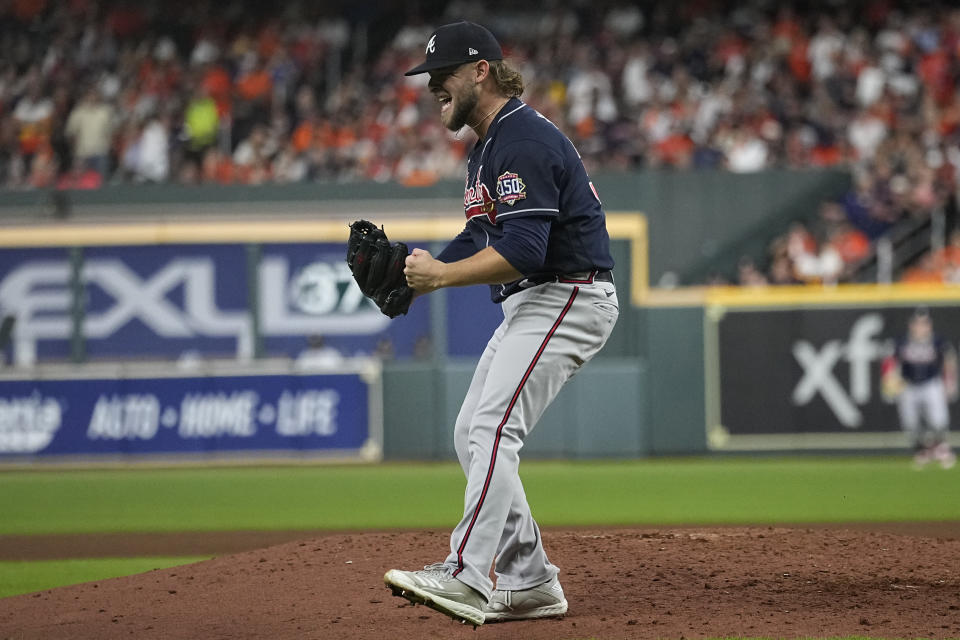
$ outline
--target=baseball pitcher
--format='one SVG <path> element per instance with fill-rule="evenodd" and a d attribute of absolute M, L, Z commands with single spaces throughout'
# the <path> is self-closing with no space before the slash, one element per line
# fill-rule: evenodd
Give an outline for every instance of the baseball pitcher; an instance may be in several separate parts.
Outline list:
<path fill-rule="evenodd" d="M 465 228 L 437 257 L 417 247 L 404 260 L 402 281 L 397 275 L 397 259 L 407 248 L 389 243 L 382 230 L 362 221 L 354 225 L 347 257 L 362 288 L 391 316 L 405 312 L 413 298 L 446 287 L 488 284 L 493 302 L 502 304 L 504 319 L 483 352 L 455 424 L 455 448 L 467 481 L 463 517 L 452 533 L 447 558 L 418 571 L 389 570 L 384 579 L 395 595 L 427 605 L 469 625 L 563 615 L 569 607 L 558 579 L 558 568 L 549 561 L 518 476 L 519 454 L 525 438 L 566 382 L 605 345 L 619 314 L 604 211 L 575 148 L 554 124 L 519 99 L 524 87 L 521 75 L 504 61 L 500 44 L 486 28 L 467 21 L 437 28 L 425 45 L 425 61 L 406 75 L 429 73 L 428 89 L 438 102 L 441 123 L 453 132 L 469 125 L 479 137 L 468 158 L 464 198 Z M 493 565 L 497 584 L 488 576 Z"/>

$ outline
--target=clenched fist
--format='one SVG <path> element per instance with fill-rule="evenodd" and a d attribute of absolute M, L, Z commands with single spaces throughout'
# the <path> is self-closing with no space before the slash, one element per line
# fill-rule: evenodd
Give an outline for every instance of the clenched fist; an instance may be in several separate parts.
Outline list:
<path fill-rule="evenodd" d="M 408 286 L 412 288 L 419 294 L 428 293 L 443 286 L 443 275 L 447 265 L 433 258 L 428 251 L 416 247 L 406 259 L 404 272 Z"/>

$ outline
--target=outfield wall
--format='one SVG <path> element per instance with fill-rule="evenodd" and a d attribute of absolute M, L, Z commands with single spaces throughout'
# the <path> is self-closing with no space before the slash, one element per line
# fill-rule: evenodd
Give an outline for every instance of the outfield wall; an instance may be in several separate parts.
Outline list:
<path fill-rule="evenodd" d="M 0 461 L 21 463 L 33 461 L 210 459 L 313 459 L 446 458 L 453 455 L 448 433 L 474 363 L 502 316 L 485 287 L 441 291 L 415 304 L 408 315 L 391 321 L 360 293 L 343 261 L 346 222 L 289 220 L 269 222 L 152 222 L 21 226 L 4 230 L 0 244 L 0 312 L 17 318 L 10 343 L 0 348 L 7 370 L 0 369 Z M 529 445 L 532 454 L 553 457 L 633 456 L 648 453 L 643 434 L 642 359 L 636 303 L 646 297 L 646 224 L 640 214 L 610 213 L 608 220 L 623 312 L 606 350 L 548 414 L 563 430 L 534 435 Z M 428 248 L 456 234 L 462 223 L 452 220 L 394 219 L 387 223 L 392 238 Z M 369 394 L 359 392 L 355 379 L 348 391 L 338 370 L 369 357 L 384 357 L 388 368 Z M 375 410 L 352 416 L 349 409 L 382 404 L 405 409 L 388 412 L 387 424 Z M 581 429 L 585 419 L 604 415 L 611 425 L 607 431 Z M 296 414 L 294 422 L 281 420 L 284 407 Z M 320 366 L 314 377 L 304 375 L 303 366 Z"/>
<path fill-rule="evenodd" d="M 689 289 L 669 292 L 652 290 L 636 309 L 636 340 L 641 353 L 635 358 L 598 360 L 587 365 L 541 420 L 527 444 L 528 456 L 588 457 L 666 455 L 771 451 L 899 451 L 908 447 L 899 425 L 895 401 L 881 394 L 881 363 L 917 305 L 929 306 L 938 333 L 960 352 L 960 287 L 885 286 L 797 287 L 782 289 Z M 472 360 L 446 364 L 392 365 L 385 372 L 385 403 L 403 408 L 386 427 L 385 454 L 388 458 L 452 458 L 451 429 L 472 371 Z M 954 443 L 960 446 L 960 402 L 950 402 Z"/>
<path fill-rule="evenodd" d="M 0 235 L 0 312 L 18 316 L 12 344 L 3 349 L 3 361 L 16 364 L 7 380 L 51 380 L 51 365 L 87 370 L 87 363 L 152 359 L 160 367 L 227 360 L 224 371 L 264 367 L 265 360 L 286 359 L 290 368 L 301 358 L 326 358 L 309 344 L 320 335 L 343 356 L 370 355 L 386 343 L 395 359 L 387 359 L 382 376 L 382 402 L 388 409 L 381 443 L 358 457 L 452 459 L 451 429 L 476 358 L 501 317 L 482 287 L 436 292 L 399 320 L 388 321 L 359 294 L 342 261 L 347 220 L 368 214 L 385 223 L 392 238 L 437 249 L 463 225 L 459 218 L 440 214 L 458 203 L 445 199 L 452 186 L 441 184 L 419 192 L 375 184 L 361 191 L 340 185 L 297 185 L 288 189 L 124 189 L 72 195 L 74 223 L 7 226 Z M 732 257 L 752 243 L 761 246 L 774 229 L 847 184 L 841 173 L 770 174 L 661 173 L 598 178 L 606 204 L 648 203 L 653 213 L 645 217 L 626 209 L 608 215 L 622 315 L 606 348 L 571 383 L 527 441 L 527 455 L 543 457 L 613 457 L 769 450 L 893 449 L 902 447 L 893 405 L 879 397 L 879 360 L 914 305 L 931 304 L 936 323 L 958 345 L 960 288 L 867 287 L 655 290 L 647 282 L 668 270 L 693 274 L 725 252 Z M 21 428 L 33 395 L 0 380 L 0 440 Z M 30 214 L 42 194 L 26 193 L 0 203 L 0 212 Z M 217 441 L 208 439 L 202 453 L 217 450 Z M 416 218 L 399 214 L 412 209 L 426 214 Z M 167 404 L 183 404 L 175 392 Z"/>
<path fill-rule="evenodd" d="M 525 456 L 551 458 L 637 457 L 651 454 L 651 433 L 647 416 L 647 374 L 644 362 L 639 358 L 612 358 L 592 362 L 576 375 L 545 413 L 524 445 Z M 384 405 L 387 409 L 384 446 L 385 457 L 393 459 L 454 459 L 453 425 L 473 373 L 475 360 L 455 360 L 444 364 L 396 363 L 385 366 L 384 374 Z"/>
<path fill-rule="evenodd" d="M 895 405 L 880 393 L 880 364 L 917 304 L 929 305 L 937 330 L 956 348 L 960 343 L 960 289 L 893 286 L 750 291 L 730 290 L 651 291 L 638 309 L 635 340 L 643 354 L 624 357 L 613 349 L 578 372 L 526 441 L 527 457 L 595 458 L 770 451 L 902 451 L 907 445 L 900 432 Z M 337 427 L 331 428 L 331 404 L 313 397 L 331 398 L 336 386 L 330 379 L 305 377 L 294 361 L 221 362 L 217 367 L 162 371 L 137 376 L 123 370 L 99 375 L 105 365 L 11 370 L 0 377 L 0 459 L 22 462 L 71 458 L 147 460 L 142 454 L 164 454 L 163 460 L 224 459 L 224 450 L 253 459 L 315 460 L 319 458 L 453 460 L 452 427 L 473 371 L 475 357 L 387 361 L 362 405 L 385 408 L 353 419 L 346 410 L 360 397 L 356 391 L 336 392 L 344 409 Z M 53 448 L 16 449 L 17 442 L 63 428 Z M 284 401 L 297 414 L 297 429 L 282 427 L 275 417 Z M 74 389 L 77 377 L 101 381 L 96 389 Z M 248 417 L 242 430 L 231 422 L 239 412 Z M 152 406 L 150 426 L 143 427 L 144 412 Z M 960 407 L 951 405 L 955 426 Z M 366 433 L 383 435 L 368 443 Z"/>

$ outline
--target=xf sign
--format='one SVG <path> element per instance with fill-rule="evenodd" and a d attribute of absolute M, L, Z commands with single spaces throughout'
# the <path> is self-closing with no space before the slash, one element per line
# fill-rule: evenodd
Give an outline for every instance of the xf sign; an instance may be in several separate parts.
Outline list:
<path fill-rule="evenodd" d="M 889 351 L 889 346 L 873 338 L 882 332 L 884 324 L 881 314 L 872 313 L 861 317 L 853 324 L 848 342 L 833 340 L 826 343 L 818 351 L 809 341 L 798 341 L 791 349 L 804 374 L 792 393 L 793 403 L 799 406 L 806 405 L 819 393 L 841 423 L 847 428 L 854 429 L 862 425 L 863 417 L 858 405 L 869 402 L 871 394 L 871 363 L 884 357 Z M 842 358 L 849 363 L 850 391 L 846 390 L 834 374 L 835 367 Z"/>

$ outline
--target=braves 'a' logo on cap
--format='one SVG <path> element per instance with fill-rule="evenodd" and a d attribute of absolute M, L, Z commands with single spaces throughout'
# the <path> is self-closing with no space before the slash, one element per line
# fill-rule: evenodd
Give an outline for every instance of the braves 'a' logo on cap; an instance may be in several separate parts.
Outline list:
<path fill-rule="evenodd" d="M 525 184 L 518 174 L 510 172 L 505 172 L 498 177 L 496 189 L 499 201 L 506 204 L 513 205 L 520 200 L 526 198 L 525 188 Z"/>
<path fill-rule="evenodd" d="M 430 53 L 435 53 L 435 49 L 436 33 L 429 38 L 425 51 L 425 54 Z"/>

